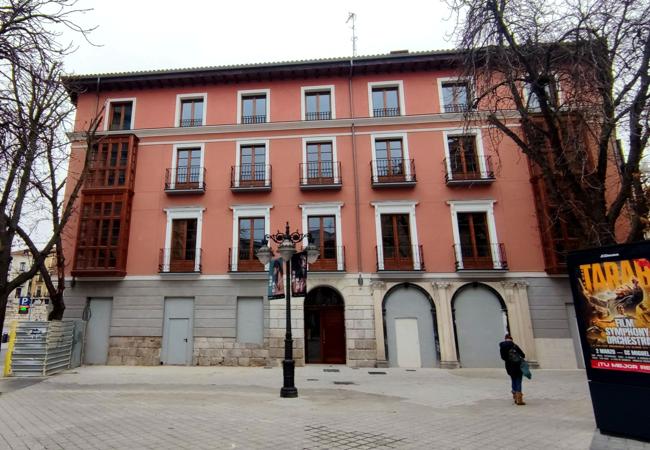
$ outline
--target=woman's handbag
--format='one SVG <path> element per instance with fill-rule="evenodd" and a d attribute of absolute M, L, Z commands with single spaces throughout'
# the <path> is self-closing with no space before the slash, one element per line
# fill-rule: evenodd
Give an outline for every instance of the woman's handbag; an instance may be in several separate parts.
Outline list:
<path fill-rule="evenodd" d="M 526 378 L 531 379 L 532 377 L 528 362 L 523 359 L 522 360 L 520 364 L 520 368 L 522 373 Z"/>

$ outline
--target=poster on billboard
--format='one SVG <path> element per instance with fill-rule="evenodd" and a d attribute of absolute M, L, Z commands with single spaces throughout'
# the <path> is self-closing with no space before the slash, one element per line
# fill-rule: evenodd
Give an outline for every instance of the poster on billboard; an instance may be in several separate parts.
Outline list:
<path fill-rule="evenodd" d="M 268 285 L 268 298 L 269 300 L 285 298 L 284 265 L 282 258 L 271 259 L 269 264 Z"/>
<path fill-rule="evenodd" d="M 291 264 L 291 287 L 292 291 L 291 293 L 293 297 L 306 297 L 307 273 L 307 255 L 305 251 L 294 254 L 292 257 Z"/>
<path fill-rule="evenodd" d="M 570 269 L 579 323 L 582 329 L 583 347 L 586 351 L 586 364 L 591 369 L 626 372 L 650 373 L 650 259 L 636 255 L 625 255 L 623 248 L 615 251 L 600 252 L 596 260 L 578 262 Z"/>

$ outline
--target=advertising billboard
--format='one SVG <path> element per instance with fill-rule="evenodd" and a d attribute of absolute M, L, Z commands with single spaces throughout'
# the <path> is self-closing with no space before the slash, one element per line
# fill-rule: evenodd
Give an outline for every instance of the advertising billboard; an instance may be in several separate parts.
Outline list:
<path fill-rule="evenodd" d="M 567 263 L 586 370 L 597 424 L 601 431 L 645 439 L 650 439 L 650 429 L 641 417 L 649 417 L 644 412 L 650 402 L 650 241 L 584 250 L 570 253 Z M 626 411 L 630 413 L 621 415 L 620 411 Z"/>

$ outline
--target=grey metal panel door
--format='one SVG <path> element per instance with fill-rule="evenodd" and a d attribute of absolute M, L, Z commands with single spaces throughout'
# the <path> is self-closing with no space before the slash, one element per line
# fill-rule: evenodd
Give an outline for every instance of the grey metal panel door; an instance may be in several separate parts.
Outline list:
<path fill-rule="evenodd" d="M 110 327 L 112 310 L 112 299 L 90 299 L 90 317 L 87 326 L 84 358 L 85 364 L 106 364 L 108 355 Z"/>
<path fill-rule="evenodd" d="M 263 302 L 262 298 L 237 298 L 237 328 L 236 330 L 237 342 L 242 343 L 248 343 L 263 344 L 264 336 L 264 316 Z"/>
<path fill-rule="evenodd" d="M 408 345 L 408 338 L 407 334 L 396 332 L 396 320 L 403 319 L 413 319 L 417 321 L 417 327 L 411 327 L 417 330 L 419 343 L 421 367 L 437 367 L 439 363 L 433 320 L 432 305 L 429 299 L 418 289 L 414 287 L 398 287 L 390 292 L 384 303 L 386 332 L 388 351 L 387 357 L 390 367 L 399 367 L 398 358 L 398 349 Z M 407 341 L 398 342 L 399 338 Z"/>
<path fill-rule="evenodd" d="M 191 364 L 192 360 L 193 340 L 193 299 L 165 299 L 164 327 L 163 328 L 163 345 L 161 361 L 165 364 L 186 365 Z"/>
<path fill-rule="evenodd" d="M 503 367 L 503 362 L 500 357 L 498 344 L 503 340 L 506 330 L 505 315 L 501 303 L 494 293 L 484 287 L 478 286 L 469 286 L 462 289 L 455 297 L 453 302 L 455 325 L 460 363 L 461 367 L 476 368 L 498 368 Z"/>

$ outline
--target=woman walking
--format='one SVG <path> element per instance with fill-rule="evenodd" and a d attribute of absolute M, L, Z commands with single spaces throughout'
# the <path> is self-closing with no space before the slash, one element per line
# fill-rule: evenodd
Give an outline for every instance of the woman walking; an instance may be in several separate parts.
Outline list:
<path fill-rule="evenodd" d="M 525 355 L 521 348 L 514 343 L 510 334 L 505 334 L 505 340 L 499 344 L 501 357 L 505 362 L 505 367 L 506 371 L 511 378 L 511 389 L 514 401 L 516 405 L 524 405 L 522 389 L 522 380 L 523 374 L 521 368 L 521 362 L 525 359 Z"/>

